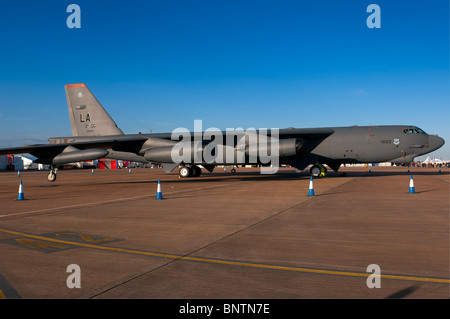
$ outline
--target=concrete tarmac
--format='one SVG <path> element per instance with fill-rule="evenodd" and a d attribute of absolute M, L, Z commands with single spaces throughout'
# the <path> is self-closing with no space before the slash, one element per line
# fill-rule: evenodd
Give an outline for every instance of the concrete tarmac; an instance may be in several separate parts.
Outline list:
<path fill-rule="evenodd" d="M 179 179 L 177 172 L 167 174 L 160 169 L 102 170 L 59 170 L 56 183 L 47 182 L 46 172 L 30 171 L 0 173 L 0 298 L 227 298 L 304 299 L 315 298 L 449 298 L 449 169 L 423 168 L 392 167 L 376 167 L 369 172 L 364 168 L 344 168 L 338 173 L 330 172 L 326 178 L 313 179 L 315 196 L 308 196 L 309 176 L 289 168 L 280 168 L 276 175 L 261 175 L 258 169 L 239 168 L 235 175 L 218 167 L 212 174 L 204 171 L 200 178 Z M 159 178 L 164 199 L 155 199 Z M 21 179 L 25 200 L 16 200 Z M 414 181 L 415 194 L 408 193 L 411 173 Z"/>

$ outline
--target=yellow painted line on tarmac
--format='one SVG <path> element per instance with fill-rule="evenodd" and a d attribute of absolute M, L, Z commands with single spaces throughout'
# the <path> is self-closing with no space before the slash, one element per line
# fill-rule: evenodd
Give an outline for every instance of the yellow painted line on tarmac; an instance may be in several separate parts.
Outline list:
<path fill-rule="evenodd" d="M 130 249 L 74 242 L 63 240 L 50 238 L 42 236 L 29 234 L 7 229 L 0 228 L 0 232 L 41 240 L 76 246 L 104 250 L 109 251 L 126 253 L 147 256 L 182 260 L 225 265 L 264 269 L 275 270 L 280 270 L 305 273 L 310 273 L 326 275 L 332 275 L 354 277 L 368 277 L 372 273 L 363 273 L 342 271 L 322 269 L 316 269 L 296 267 L 272 265 L 253 263 L 225 260 L 197 257 L 160 253 L 142 251 Z M 380 278 L 409 281 L 450 284 L 450 279 L 438 278 L 417 277 L 413 276 L 391 275 L 385 275 L 381 274 Z M 2 294 L 0 289 L 0 299 Z"/>
<path fill-rule="evenodd" d="M 347 276 L 358 277 L 368 277 L 372 273 L 363 273 L 340 271 L 321 269 L 302 268 L 298 267 L 281 266 L 250 263 L 231 261 L 211 259 L 206 258 L 188 257 L 182 257 L 181 259 L 193 261 L 205 262 L 237 266 L 238 266 L 267 269 L 275 270 L 279 270 L 299 272 L 320 274 L 329 275 Z M 413 281 L 432 282 L 439 283 L 450 283 L 450 279 L 427 278 L 423 277 L 402 276 L 398 275 L 380 275 L 381 278 L 402 280 Z"/>

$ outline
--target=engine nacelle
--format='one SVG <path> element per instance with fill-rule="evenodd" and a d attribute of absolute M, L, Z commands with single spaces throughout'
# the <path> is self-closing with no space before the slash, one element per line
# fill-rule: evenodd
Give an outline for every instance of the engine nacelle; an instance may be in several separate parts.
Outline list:
<path fill-rule="evenodd" d="M 206 143 L 180 143 L 174 146 L 168 146 L 158 147 L 145 151 L 144 158 L 150 162 L 161 163 L 194 163 L 199 164 L 205 162 L 206 158 L 214 158 L 210 153 L 213 148 Z M 274 156 L 276 149 L 273 154 L 271 151 L 276 146 L 269 143 L 265 144 L 247 145 L 238 145 L 235 147 L 224 145 L 219 145 L 215 146 L 216 152 L 224 156 L 220 159 L 216 159 L 215 164 L 242 164 L 246 163 L 251 164 L 260 162 L 260 158 L 266 156 Z M 278 140 L 278 157 L 284 157 L 298 155 L 305 152 L 305 141 L 298 138 L 282 139 Z M 231 162 L 226 161 L 230 158 L 234 160 Z M 212 164 L 207 159 L 205 163 Z"/>
<path fill-rule="evenodd" d="M 297 138 L 293 138 L 289 139 L 278 139 L 278 153 L 279 157 L 285 157 L 297 155 L 301 154 L 305 152 L 306 143 L 303 139 Z M 258 144 L 258 149 L 257 147 L 258 154 L 267 154 L 272 155 L 272 148 L 276 152 L 275 146 L 270 143 L 265 144 Z M 246 147 L 246 153 L 247 155 L 251 154 L 252 146 Z"/>
<path fill-rule="evenodd" d="M 162 147 L 159 147 L 148 150 L 144 153 L 144 158 L 149 161 L 151 162 L 160 163 L 172 163 L 173 161 L 171 155 L 171 151 L 172 153 L 173 146 L 166 146 Z"/>

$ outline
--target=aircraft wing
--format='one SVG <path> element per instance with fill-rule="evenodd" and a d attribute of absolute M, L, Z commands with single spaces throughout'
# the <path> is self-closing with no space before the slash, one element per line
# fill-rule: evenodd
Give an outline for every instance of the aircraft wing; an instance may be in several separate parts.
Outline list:
<path fill-rule="evenodd" d="M 132 152 L 137 153 L 143 144 L 148 139 L 135 137 L 127 139 L 107 139 L 88 141 L 67 143 L 55 144 L 39 144 L 25 145 L 20 147 L 4 148 L 0 149 L 0 155 L 13 154 L 21 154 L 28 153 L 38 158 L 39 159 L 34 162 L 48 164 L 59 164 L 72 162 L 93 160 L 104 157 L 110 153 L 106 150 L 111 149 L 117 151 Z"/>
<path fill-rule="evenodd" d="M 306 140 L 323 139 L 329 136 L 335 132 L 335 130 L 331 128 L 288 128 L 284 129 L 279 129 L 279 139 L 294 138 L 302 138 Z M 153 133 L 151 136 L 155 138 L 171 140 L 173 134 L 169 133 Z M 235 132 L 234 130 L 229 132 L 225 131 L 221 131 L 223 137 L 229 134 L 234 134 Z M 270 136 L 272 131 L 271 129 L 267 129 L 267 135 Z M 256 132 L 261 133 L 260 130 L 256 130 Z M 174 134 L 176 138 L 178 134 Z"/>
<path fill-rule="evenodd" d="M 41 151 L 43 152 L 47 151 L 60 150 L 61 146 L 57 145 L 43 144 L 36 144 L 32 145 L 26 145 L 18 147 L 6 148 L 1 148 L 0 151 L 0 155 L 15 154 L 27 154 L 25 153 L 33 154 L 33 152 L 37 152 Z M 64 147 L 61 148 L 64 149 Z"/>

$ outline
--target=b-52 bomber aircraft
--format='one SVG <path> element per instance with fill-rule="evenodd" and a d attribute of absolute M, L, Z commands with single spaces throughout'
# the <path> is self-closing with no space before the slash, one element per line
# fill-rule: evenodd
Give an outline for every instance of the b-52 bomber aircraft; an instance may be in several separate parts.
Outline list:
<path fill-rule="evenodd" d="M 62 164 L 94 160 L 102 158 L 148 163 L 161 164 L 168 173 L 178 167 L 181 177 L 199 176 L 202 172 L 200 166 L 211 172 L 217 165 L 242 165 L 249 164 L 278 166 L 282 164 L 290 165 L 301 171 L 311 165 L 310 173 L 314 176 L 324 175 L 325 165 L 337 172 L 342 163 L 377 163 L 381 162 L 410 163 L 416 157 L 436 150 L 444 144 L 444 140 L 436 135 L 429 135 L 416 126 L 404 125 L 307 128 L 227 130 L 210 129 L 190 132 L 186 129 L 176 129 L 172 133 L 136 134 L 124 134 L 84 83 L 66 85 L 65 89 L 73 136 L 67 137 L 48 138 L 49 144 L 36 144 L 17 147 L 0 149 L 0 155 L 29 153 L 37 158 L 34 163 L 50 164 L 49 181 L 55 181 L 57 166 Z"/>

